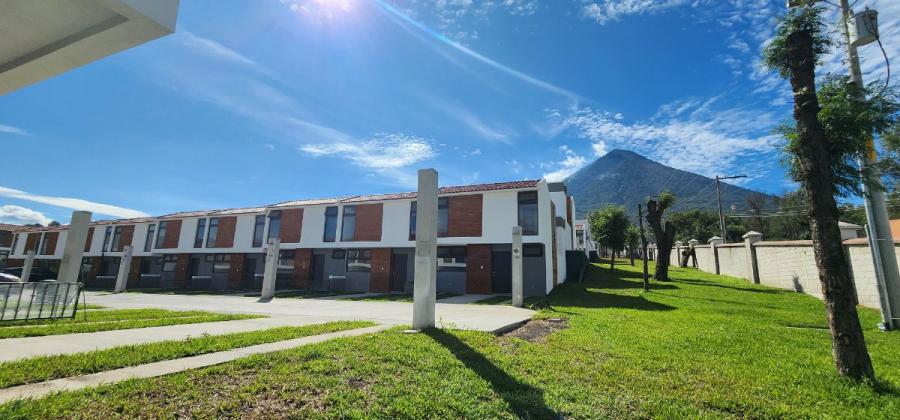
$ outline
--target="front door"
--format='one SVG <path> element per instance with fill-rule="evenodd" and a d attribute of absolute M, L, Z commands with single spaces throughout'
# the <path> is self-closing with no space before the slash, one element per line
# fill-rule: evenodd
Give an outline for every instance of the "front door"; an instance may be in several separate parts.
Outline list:
<path fill-rule="evenodd" d="M 394 254 L 392 257 L 392 261 L 391 265 L 392 271 L 390 287 L 390 291 L 395 292 L 404 292 L 407 282 L 408 254 Z"/>
<path fill-rule="evenodd" d="M 257 289 L 256 282 L 256 273 L 257 257 L 246 257 L 244 264 L 244 270 L 241 282 L 241 289 L 246 290 L 253 290 Z"/>
<path fill-rule="evenodd" d="M 511 293 L 511 251 L 492 251 L 491 257 L 492 273 L 492 289 L 493 293 Z"/>
<path fill-rule="evenodd" d="M 189 262 L 188 273 L 188 288 L 194 288 L 193 280 L 194 276 L 199 276 L 200 257 L 191 257 Z"/>
<path fill-rule="evenodd" d="M 312 275 L 312 289 L 319 289 L 323 288 L 324 284 L 325 259 L 326 255 L 322 254 L 313 254 L 311 261 L 312 269 L 311 267 Z"/>

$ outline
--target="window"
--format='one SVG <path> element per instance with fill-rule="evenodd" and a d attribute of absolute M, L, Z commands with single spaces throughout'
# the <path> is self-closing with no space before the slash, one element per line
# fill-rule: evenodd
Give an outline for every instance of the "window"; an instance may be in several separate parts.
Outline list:
<path fill-rule="evenodd" d="M 203 241 L 205 234 L 206 223 L 206 219 L 198 219 L 197 227 L 195 237 L 194 248 L 201 248 L 203 245 Z"/>
<path fill-rule="evenodd" d="M 209 226 L 207 236 L 206 247 L 211 248 L 216 246 L 217 233 L 219 221 L 219 218 L 209 218 Z"/>
<path fill-rule="evenodd" d="M 341 241 L 353 241 L 355 232 L 356 206 L 343 206 L 343 213 L 342 228 Z"/>
<path fill-rule="evenodd" d="M 465 261 L 466 253 L 466 248 L 462 246 L 457 246 L 453 247 L 437 247 L 438 271 L 465 271 L 466 267 Z"/>
<path fill-rule="evenodd" d="M 119 247 L 124 226 L 116 226 L 113 231 L 113 233 L 110 247 L 110 251 L 116 251 L 121 249 Z"/>
<path fill-rule="evenodd" d="M 338 207 L 327 207 L 325 213 L 324 235 L 323 240 L 325 242 L 334 242 L 336 237 Z"/>
<path fill-rule="evenodd" d="M 42 234 L 41 246 L 41 250 L 40 254 L 43 255 L 50 255 L 54 253 L 55 249 L 51 250 L 50 248 L 49 250 L 49 243 L 51 242 L 46 240 L 46 233 Z"/>
<path fill-rule="evenodd" d="M 163 247 L 166 234 L 167 226 L 169 222 L 164 222 L 159 223 L 157 235 L 156 240 L 155 248 L 161 248 Z"/>
<path fill-rule="evenodd" d="M 347 272 L 370 272 L 371 268 L 371 249 L 351 249 L 347 251 Z"/>
<path fill-rule="evenodd" d="M 342 249 L 333 249 L 331 258 L 334 259 L 338 260 L 340 259 L 344 259 L 346 255 L 346 251 Z"/>
<path fill-rule="evenodd" d="M 263 242 L 263 238 L 265 223 L 265 215 L 256 215 L 255 220 L 253 238 L 252 247 L 261 247 Z"/>
<path fill-rule="evenodd" d="M 417 202 L 413 201 L 411 204 L 410 210 L 409 231 L 409 240 L 414 241 L 416 238 L 417 209 Z"/>
<path fill-rule="evenodd" d="M 162 272 L 174 272 L 176 268 L 176 264 L 177 260 L 176 255 L 167 255 L 163 257 Z"/>
<path fill-rule="evenodd" d="M 269 212 L 269 221 L 268 234 L 267 239 L 280 238 L 281 220 L 281 211 L 277 210 Z"/>
<path fill-rule="evenodd" d="M 3 262 L 7 260 L 8 258 L 9 252 L 5 251 L 0 251 L 0 262 Z"/>
<path fill-rule="evenodd" d="M 112 231 L 112 227 L 108 225 L 105 229 L 104 239 L 103 246 L 101 250 L 102 252 L 106 252 L 110 250 L 109 246 L 110 244 L 111 235 Z"/>
<path fill-rule="evenodd" d="M 438 237 L 443 237 L 447 236 L 448 230 L 448 198 L 438 198 L 438 222 L 437 231 Z"/>
<path fill-rule="evenodd" d="M 282 272 L 293 272 L 294 266 L 295 250 L 281 250 L 279 256 L 277 271 Z"/>
<path fill-rule="evenodd" d="M 156 226 L 155 224 L 150 224 L 148 227 L 147 234 L 145 240 L 144 248 L 144 252 L 150 252 L 153 244 L 153 238 Z"/>
<path fill-rule="evenodd" d="M 539 235 L 538 208 L 538 196 L 536 191 L 529 191 L 527 192 L 518 192 L 518 222 L 523 230 L 523 235 Z"/>
<path fill-rule="evenodd" d="M 215 273 L 226 273 L 230 272 L 230 254 L 222 254 L 214 256 L 213 271 Z"/>
<path fill-rule="evenodd" d="M 19 236 L 21 235 L 17 234 L 13 234 L 13 238 L 11 248 L 11 253 L 14 254 L 15 254 L 17 246 Z"/>
<path fill-rule="evenodd" d="M 524 244 L 523 247 L 523 257 L 539 257 L 543 256 L 543 249 L 541 244 Z"/>

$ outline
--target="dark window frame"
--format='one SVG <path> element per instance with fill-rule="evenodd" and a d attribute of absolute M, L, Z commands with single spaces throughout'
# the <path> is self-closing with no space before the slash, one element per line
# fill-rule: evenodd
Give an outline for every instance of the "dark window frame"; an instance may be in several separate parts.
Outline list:
<path fill-rule="evenodd" d="M 147 229 L 147 233 L 145 237 L 144 252 L 150 252 L 152 249 L 154 237 L 156 229 L 156 224 L 149 224 Z"/>
<path fill-rule="evenodd" d="M 540 230 L 539 226 L 540 222 L 539 216 L 538 191 L 520 191 L 517 195 L 517 215 L 518 225 L 523 229 L 523 235 L 539 235 Z M 534 223 L 531 223 L 532 218 Z"/>
<path fill-rule="evenodd" d="M 355 205 L 347 205 L 342 207 L 341 230 L 341 241 L 354 241 L 355 236 L 357 208 Z M 348 226 L 350 230 L 348 235 Z"/>
<path fill-rule="evenodd" d="M 194 248 L 202 248 L 205 235 L 206 231 L 206 226 L 207 218 L 202 218 L 198 219 L 195 234 L 194 244 Z"/>
<path fill-rule="evenodd" d="M 372 249 L 348 249 L 346 255 L 346 272 L 371 272 L 372 260 Z M 351 267 L 351 263 L 356 264 Z"/>
<path fill-rule="evenodd" d="M 219 219 L 218 217 L 212 217 L 208 219 L 208 223 L 206 235 L 206 248 L 212 248 L 216 247 L 216 243 L 218 231 Z"/>
<path fill-rule="evenodd" d="M 281 227 L 282 217 L 282 210 L 274 210 L 269 212 L 268 217 L 268 227 L 266 237 L 267 241 L 274 238 L 280 238 Z"/>
<path fill-rule="evenodd" d="M 449 228 L 449 197 L 438 197 L 437 224 L 437 237 L 447 237 Z"/>
<path fill-rule="evenodd" d="M 323 242 L 335 242 L 337 238 L 337 218 L 339 210 L 337 206 L 331 206 L 325 208 L 325 217 L 323 238 Z"/>
<path fill-rule="evenodd" d="M 257 248 L 262 247 L 265 235 L 264 229 L 265 231 L 266 215 L 256 215 L 254 219 L 254 230 L 253 235 L 251 239 L 252 243 L 251 242 L 252 247 Z"/>
<path fill-rule="evenodd" d="M 523 257 L 543 257 L 543 248 L 542 244 L 523 244 Z"/>
<path fill-rule="evenodd" d="M 412 241 L 416 240 L 417 213 L 417 201 L 412 201 L 410 204 L 409 227 L 409 240 Z"/>
<path fill-rule="evenodd" d="M 163 248 L 168 227 L 169 221 L 161 221 L 158 225 L 156 235 L 155 248 L 160 249 L 158 248 Z"/>
<path fill-rule="evenodd" d="M 109 252 L 110 250 L 112 231 L 112 226 L 107 226 L 105 227 L 104 236 L 103 247 L 101 248 L 101 252 Z"/>

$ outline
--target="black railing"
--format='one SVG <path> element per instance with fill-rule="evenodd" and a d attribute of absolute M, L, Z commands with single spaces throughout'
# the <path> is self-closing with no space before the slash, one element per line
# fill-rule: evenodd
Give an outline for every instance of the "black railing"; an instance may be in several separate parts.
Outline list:
<path fill-rule="evenodd" d="M 31 282 L 27 283 L 9 282 L 0 282 L 0 321 L 67 318 L 75 318 L 79 300 L 83 287 L 83 283 L 53 282 Z"/>

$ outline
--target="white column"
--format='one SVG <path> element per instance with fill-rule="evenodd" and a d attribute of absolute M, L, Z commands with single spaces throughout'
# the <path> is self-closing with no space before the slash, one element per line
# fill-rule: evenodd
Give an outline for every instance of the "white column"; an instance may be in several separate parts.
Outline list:
<path fill-rule="evenodd" d="M 418 171 L 418 181 L 416 227 L 416 246 L 414 280 L 414 303 L 412 329 L 421 330 L 434 327 L 435 323 L 436 278 L 437 261 L 436 257 L 437 241 L 438 192 L 438 172 L 433 169 L 423 169 Z"/>
<path fill-rule="evenodd" d="M 128 278 L 133 252 L 133 247 L 129 245 L 124 247 L 122 256 L 120 261 L 114 293 L 121 293 L 126 290 Z"/>
<path fill-rule="evenodd" d="M 512 305 L 516 307 L 522 307 L 524 304 L 524 291 L 523 268 L 523 261 L 522 228 L 519 226 L 512 226 Z"/>
<path fill-rule="evenodd" d="M 261 293 L 261 301 L 267 301 L 273 299 L 275 290 L 277 270 L 280 253 L 280 238 L 271 238 L 269 241 L 266 252 L 265 263 L 265 268 Z"/>
<path fill-rule="evenodd" d="M 713 254 L 714 262 L 714 270 L 715 274 L 720 274 L 720 267 L 718 251 L 718 246 L 724 243 L 724 239 L 717 236 L 713 236 L 707 241 L 710 246 Z"/>
<path fill-rule="evenodd" d="M 758 266 L 754 244 L 762 240 L 762 233 L 751 231 L 741 236 L 744 240 L 745 244 L 748 261 L 748 270 L 749 280 L 756 284 L 760 283 L 758 268 Z"/>
<path fill-rule="evenodd" d="M 29 280 L 30 274 L 32 270 L 35 254 L 33 250 L 28 250 L 23 264 L 22 270 L 21 281 L 27 283 Z"/>
<path fill-rule="evenodd" d="M 77 282 L 81 269 L 83 252 L 89 229 L 92 213 L 85 211 L 74 211 L 72 214 L 61 261 L 57 281 L 62 282 Z"/>

